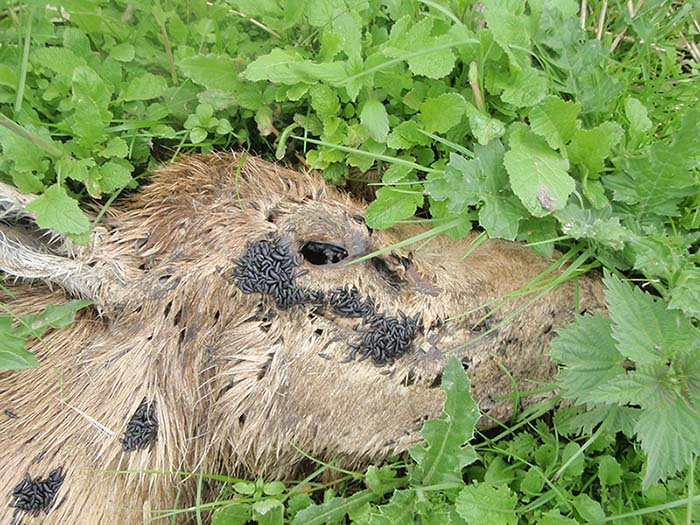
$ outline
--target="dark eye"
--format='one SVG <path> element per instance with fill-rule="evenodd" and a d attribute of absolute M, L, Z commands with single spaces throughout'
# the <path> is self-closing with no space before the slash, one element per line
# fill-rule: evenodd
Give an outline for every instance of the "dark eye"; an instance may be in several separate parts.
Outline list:
<path fill-rule="evenodd" d="M 307 261 L 314 265 L 324 265 L 337 263 L 348 257 L 348 253 L 346 249 L 339 245 L 327 242 L 311 241 L 307 241 L 300 247 L 300 252 Z"/>

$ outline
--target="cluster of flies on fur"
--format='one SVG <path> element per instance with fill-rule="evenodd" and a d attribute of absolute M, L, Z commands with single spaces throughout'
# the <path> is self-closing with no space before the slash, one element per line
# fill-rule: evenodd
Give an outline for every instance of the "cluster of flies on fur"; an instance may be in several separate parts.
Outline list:
<path fill-rule="evenodd" d="M 364 334 L 359 342 L 349 344 L 350 352 L 345 361 L 362 360 L 370 358 L 375 365 L 382 366 L 391 363 L 408 351 L 417 333 L 424 329 L 419 314 L 411 318 L 399 310 L 398 317 L 388 316 L 379 312 L 372 298 L 362 298 L 355 287 L 338 288 L 327 293 L 299 286 L 295 281 L 307 271 L 298 269 L 304 262 L 303 254 L 299 253 L 293 255 L 290 250 L 291 242 L 272 235 L 269 239 L 264 239 L 249 243 L 241 257 L 233 262 L 234 266 L 228 275 L 229 282 L 234 283 L 245 294 L 259 293 L 271 297 L 279 308 L 288 309 L 294 306 L 307 306 L 319 311 L 329 307 L 334 314 L 342 317 L 362 319 Z M 314 243 L 314 252 L 334 263 L 338 258 L 335 246 L 329 243 Z"/>

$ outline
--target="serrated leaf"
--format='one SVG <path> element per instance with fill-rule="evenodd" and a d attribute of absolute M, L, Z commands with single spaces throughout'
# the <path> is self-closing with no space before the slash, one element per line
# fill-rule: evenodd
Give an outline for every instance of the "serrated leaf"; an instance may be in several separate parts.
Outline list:
<path fill-rule="evenodd" d="M 33 50 L 31 54 L 32 61 L 57 73 L 70 77 L 76 68 L 86 64 L 85 60 L 81 57 L 75 55 L 70 49 L 63 47 L 47 47 Z"/>
<path fill-rule="evenodd" d="M 575 188 L 575 182 L 567 173 L 569 165 L 567 160 L 550 148 L 542 138 L 533 134 L 525 128 L 517 128 L 511 135 L 510 145 L 511 149 L 505 154 L 504 163 L 509 176 L 512 189 L 531 214 L 540 217 L 564 207 L 569 196 Z"/>
<path fill-rule="evenodd" d="M 33 172 L 43 176 L 48 168 L 47 153 L 36 145 L 23 137 L 4 127 L 0 127 L 0 144 L 4 158 L 13 161 L 13 169 L 19 172 Z M 47 130 L 30 126 L 26 126 L 31 132 L 52 143 L 50 136 Z"/>
<path fill-rule="evenodd" d="M 122 138 L 118 137 L 114 137 L 108 141 L 103 150 L 99 152 L 100 156 L 103 157 L 108 158 L 112 157 L 123 158 L 127 156 L 129 150 L 128 145 Z"/>
<path fill-rule="evenodd" d="M 623 356 L 617 351 L 615 341 L 612 337 L 611 319 L 598 315 L 579 317 L 574 323 L 557 331 L 558 336 L 551 343 L 551 358 L 562 366 L 556 380 L 563 390 L 564 397 L 575 399 L 578 403 L 597 402 L 604 403 L 610 401 L 607 387 L 609 383 L 624 375 Z"/>
<path fill-rule="evenodd" d="M 511 194 L 504 196 L 491 196 L 479 210 L 479 222 L 486 231 L 490 238 L 502 238 L 508 240 L 514 240 L 518 233 L 518 227 L 521 220 L 527 216 L 527 212 L 517 198 Z"/>
<path fill-rule="evenodd" d="M 453 355 L 448 361 L 444 369 L 441 388 L 445 391 L 446 397 L 442 418 L 437 420 L 429 420 L 424 423 L 421 433 L 427 445 L 417 445 L 408 450 L 411 456 L 418 464 L 412 475 L 413 481 L 427 486 L 437 483 L 462 483 L 462 468 L 476 460 L 477 455 L 473 447 L 467 443 L 473 438 L 474 428 L 480 416 L 478 407 L 470 393 L 470 382 L 459 360 Z"/>
<path fill-rule="evenodd" d="M 477 140 L 479 144 L 486 145 L 495 139 L 499 139 L 505 134 L 506 128 L 503 122 L 486 114 L 481 112 L 474 106 L 468 103 L 467 106 L 467 114 L 472 134 Z"/>
<path fill-rule="evenodd" d="M 69 197 L 61 185 L 55 184 L 50 187 L 40 196 L 27 205 L 27 209 L 35 214 L 37 224 L 42 228 L 52 229 L 60 233 L 77 234 L 86 233 L 90 228 L 90 223 L 87 217 L 80 209 L 76 200 Z"/>
<path fill-rule="evenodd" d="M 336 115 L 340 110 L 340 103 L 336 91 L 323 84 L 317 84 L 308 88 L 311 99 L 311 103 L 312 107 L 319 117 L 324 118 Z"/>
<path fill-rule="evenodd" d="M 149 100 L 162 96 L 167 87 L 167 83 L 164 77 L 155 75 L 150 73 L 141 73 L 130 81 L 125 90 L 122 96 L 125 101 L 144 100 Z"/>
<path fill-rule="evenodd" d="M 235 92 L 240 82 L 232 60 L 227 56 L 211 54 L 207 55 L 197 55 L 183 59 L 178 64 L 179 69 L 183 72 L 185 76 L 194 82 L 203 86 L 209 89 L 215 89 L 231 93 Z"/>
<path fill-rule="evenodd" d="M 523 108 L 533 106 L 537 104 L 546 96 L 549 84 L 547 78 L 538 70 L 529 65 L 525 65 L 517 74 L 510 74 L 500 79 L 500 86 L 504 90 L 499 97 L 505 102 L 519 108 Z"/>
<path fill-rule="evenodd" d="M 392 226 L 399 221 L 411 217 L 416 211 L 417 207 L 423 203 L 423 195 L 417 191 L 418 186 L 402 186 L 401 189 L 389 187 L 383 187 L 376 192 L 376 198 L 368 207 L 366 213 L 366 220 L 368 225 L 372 228 L 383 229 Z"/>
<path fill-rule="evenodd" d="M 110 193 L 116 190 L 124 187 L 132 181 L 131 170 L 121 162 L 108 162 L 99 167 L 100 175 L 99 184 L 102 191 L 106 193 Z"/>
<path fill-rule="evenodd" d="M 563 152 L 566 145 L 572 137 L 578 126 L 578 122 L 577 118 L 580 112 L 580 106 L 575 103 L 565 101 L 557 97 L 549 97 L 546 98 L 539 104 L 531 109 L 529 113 L 529 119 L 532 132 L 543 137 L 552 149 L 558 149 Z"/>
<path fill-rule="evenodd" d="M 700 419 L 696 408 L 698 400 L 694 400 L 695 407 L 691 408 L 685 399 L 678 397 L 672 402 L 654 409 L 643 410 L 634 429 L 641 442 L 642 448 L 647 455 L 646 470 L 643 483 L 645 489 L 659 480 L 664 480 L 681 469 L 687 466 L 692 456 L 696 456 L 700 451 Z"/>
<path fill-rule="evenodd" d="M 624 133 L 620 125 L 615 122 L 610 121 L 606 121 L 596 127 L 588 130 L 578 130 L 574 133 L 568 149 L 570 163 L 579 164 L 586 168 L 586 173 L 590 175 L 595 175 L 602 171 L 604 167 L 604 160 L 608 158 L 613 147 L 619 143 Z"/>
<path fill-rule="evenodd" d="M 420 106 L 420 115 L 426 131 L 438 133 L 444 133 L 448 131 L 459 123 L 466 111 L 466 101 L 462 96 L 456 93 L 446 93 L 437 97 L 426 99 Z"/>
<path fill-rule="evenodd" d="M 675 280 L 675 284 L 671 291 L 671 297 L 669 307 L 682 310 L 686 315 L 698 318 L 700 318 L 700 268 L 692 264 L 686 264 L 683 268 Z"/>
<path fill-rule="evenodd" d="M 638 288 L 623 282 L 612 274 L 605 277 L 606 297 L 612 323 L 612 336 L 617 342 L 617 349 L 624 356 L 639 364 L 653 363 L 668 358 L 678 351 L 686 351 L 696 344 L 692 327 L 686 318 L 676 311 L 667 310 L 664 304 L 657 298 L 643 292 Z"/>
<path fill-rule="evenodd" d="M 37 368 L 39 364 L 34 354 L 25 350 L 25 341 L 24 337 L 17 336 L 14 332 L 13 326 L 13 319 L 8 317 L 0 317 L 0 370 L 19 370 L 29 368 Z"/>
<path fill-rule="evenodd" d="M 360 120 L 367 130 L 371 138 L 378 142 L 385 142 L 389 131 L 389 121 L 386 109 L 382 103 L 376 100 L 370 99 L 364 105 L 360 113 Z"/>
<path fill-rule="evenodd" d="M 469 525 L 516 525 L 518 519 L 515 509 L 517 502 L 517 496 L 511 492 L 507 485 L 502 485 L 498 487 L 494 487 L 486 483 L 471 484 L 463 489 L 456 498 L 455 506 L 459 515 L 466 520 Z"/>

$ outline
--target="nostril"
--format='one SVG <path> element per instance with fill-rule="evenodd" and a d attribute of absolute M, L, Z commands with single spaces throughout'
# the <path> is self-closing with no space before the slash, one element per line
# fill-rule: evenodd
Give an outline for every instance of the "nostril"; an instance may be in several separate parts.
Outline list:
<path fill-rule="evenodd" d="M 463 358 L 462 358 L 461 362 L 464 370 L 467 371 L 471 365 L 472 361 L 471 358 L 467 357 Z"/>
<path fill-rule="evenodd" d="M 441 373 L 437 375 L 436 375 L 429 388 L 438 388 L 441 386 L 443 374 Z"/>
<path fill-rule="evenodd" d="M 301 247 L 300 252 L 307 261 L 314 265 L 324 265 L 337 263 L 348 257 L 348 251 L 343 247 L 334 243 L 314 241 L 306 241 Z"/>

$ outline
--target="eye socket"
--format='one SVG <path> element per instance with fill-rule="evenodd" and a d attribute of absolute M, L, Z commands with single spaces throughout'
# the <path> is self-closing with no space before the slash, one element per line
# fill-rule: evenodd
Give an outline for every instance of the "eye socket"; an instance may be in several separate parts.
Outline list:
<path fill-rule="evenodd" d="M 314 241 L 307 241 L 300 247 L 300 252 L 307 261 L 314 265 L 324 265 L 337 263 L 348 257 L 348 253 L 346 249 L 339 245 L 333 243 Z"/>

